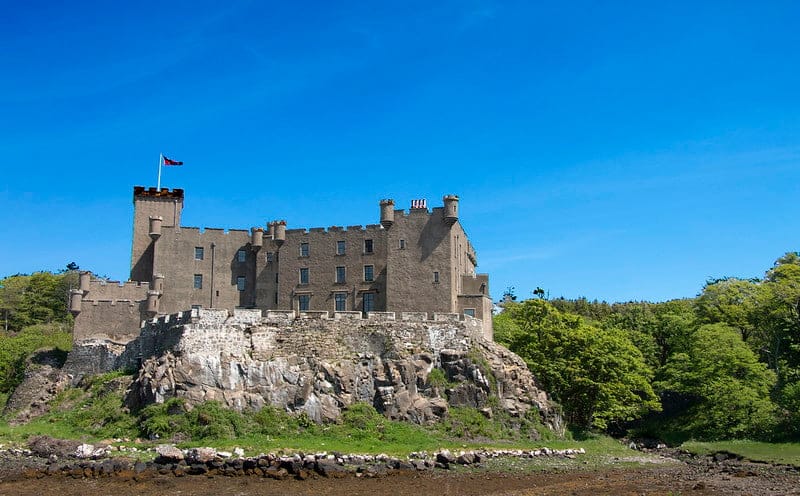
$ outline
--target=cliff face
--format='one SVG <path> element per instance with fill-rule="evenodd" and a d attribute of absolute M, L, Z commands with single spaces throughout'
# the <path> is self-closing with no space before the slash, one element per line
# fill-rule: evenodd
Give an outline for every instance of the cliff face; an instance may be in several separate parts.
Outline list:
<path fill-rule="evenodd" d="M 128 398 L 129 406 L 136 407 L 178 396 L 193 404 L 214 399 L 234 409 L 257 409 L 267 404 L 293 411 L 303 411 L 315 421 L 335 420 L 346 406 L 359 401 L 370 403 L 390 418 L 422 423 L 434 422 L 446 414 L 450 406 L 471 406 L 484 409 L 490 404 L 498 405 L 514 416 L 523 416 L 533 407 L 547 427 L 560 433 L 564 430 L 561 418 L 520 358 L 499 345 L 483 339 L 480 320 L 447 315 L 433 321 L 423 320 L 412 314 L 402 315 L 403 320 L 394 320 L 394 314 L 374 314 L 367 320 L 355 315 L 329 320 L 323 315 L 294 319 L 291 314 L 271 312 L 263 319 L 258 311 L 238 311 L 230 317 L 226 311 L 198 310 L 189 318 L 186 314 L 145 324 L 139 338 L 129 344 L 117 361 L 117 367 L 141 364 Z"/>

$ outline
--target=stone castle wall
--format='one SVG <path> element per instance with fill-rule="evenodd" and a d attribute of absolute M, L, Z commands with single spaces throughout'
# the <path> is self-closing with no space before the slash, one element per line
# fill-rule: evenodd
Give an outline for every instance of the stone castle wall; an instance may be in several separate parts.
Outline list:
<path fill-rule="evenodd" d="M 297 315 L 292 311 L 270 311 L 262 318 L 260 310 L 235 310 L 231 316 L 226 310 L 196 309 L 189 311 L 145 321 L 138 338 L 129 343 L 124 354 L 117 361 L 116 368 L 135 367 L 138 361 L 170 351 L 179 354 L 211 351 L 218 354 L 233 357 L 247 356 L 260 360 L 298 356 L 334 361 L 367 354 L 378 355 L 408 356 L 419 353 L 437 354 L 443 349 L 467 350 L 475 339 L 482 339 L 482 324 L 479 320 L 456 314 L 435 314 L 434 319 L 428 320 L 425 313 L 409 312 L 397 315 L 393 312 L 374 312 L 361 319 L 361 312 L 310 312 Z"/>

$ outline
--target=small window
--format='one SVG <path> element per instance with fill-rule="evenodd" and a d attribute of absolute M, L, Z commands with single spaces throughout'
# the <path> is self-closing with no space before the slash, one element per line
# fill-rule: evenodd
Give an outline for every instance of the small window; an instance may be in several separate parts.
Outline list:
<path fill-rule="evenodd" d="M 439 273 L 438 271 L 434 271 L 433 275 L 434 277 L 434 283 L 438 283 L 440 282 L 440 278 Z"/>
<path fill-rule="evenodd" d="M 267 252 L 266 255 L 266 263 L 268 263 L 268 264 L 273 262 L 274 256 L 273 252 Z"/>
<path fill-rule="evenodd" d="M 246 284 L 246 280 L 245 276 L 238 276 L 237 279 L 237 290 L 240 291 L 244 291 L 245 289 Z"/>
<path fill-rule="evenodd" d="M 346 311 L 346 305 L 347 293 L 335 293 L 334 297 L 335 299 L 335 311 Z"/>
<path fill-rule="evenodd" d="M 375 293 L 363 293 L 363 313 L 374 311 L 374 301 Z"/>
<path fill-rule="evenodd" d="M 308 257 L 309 255 L 309 243 L 301 243 L 300 246 L 300 257 Z"/>
<path fill-rule="evenodd" d="M 276 291 L 274 294 L 274 302 L 276 306 L 278 303 L 278 294 Z"/>
<path fill-rule="evenodd" d="M 337 266 L 336 268 L 335 281 L 337 283 L 345 283 L 345 274 L 346 276 L 345 267 L 343 266 Z"/>
<path fill-rule="evenodd" d="M 202 289 L 202 286 L 203 278 L 202 274 L 194 274 L 194 281 L 193 285 L 194 289 Z"/>
<path fill-rule="evenodd" d="M 277 272 L 275 275 L 275 283 L 277 284 L 279 281 L 279 275 Z"/>
<path fill-rule="evenodd" d="M 345 241 L 341 240 L 337 241 L 336 254 L 339 255 L 345 255 L 346 251 L 346 245 Z"/>
<path fill-rule="evenodd" d="M 399 242 L 399 248 L 400 250 L 404 250 L 406 247 L 405 239 L 400 239 Z"/>
<path fill-rule="evenodd" d="M 471 317 L 475 317 L 475 309 L 473 308 L 468 308 L 464 310 L 464 314 Z"/>
<path fill-rule="evenodd" d="M 194 256 L 195 260 L 203 260 L 204 258 L 204 248 L 202 247 L 195 247 L 195 254 Z"/>
<path fill-rule="evenodd" d="M 309 269 L 307 268 L 300 268 L 299 271 L 299 284 L 305 285 L 309 284 Z"/>
<path fill-rule="evenodd" d="M 246 261 L 246 257 L 247 253 L 244 249 L 241 249 L 237 251 L 237 262 L 242 263 Z"/>
<path fill-rule="evenodd" d="M 373 253 L 373 240 L 371 239 L 368 239 L 364 240 L 364 252 L 365 254 L 369 254 Z"/>
<path fill-rule="evenodd" d="M 364 281 L 369 282 L 373 281 L 374 279 L 374 266 L 372 265 L 365 265 L 364 268 Z"/>
<path fill-rule="evenodd" d="M 299 295 L 298 298 L 299 306 L 299 310 L 302 311 L 308 311 L 309 309 L 311 296 L 309 295 Z"/>

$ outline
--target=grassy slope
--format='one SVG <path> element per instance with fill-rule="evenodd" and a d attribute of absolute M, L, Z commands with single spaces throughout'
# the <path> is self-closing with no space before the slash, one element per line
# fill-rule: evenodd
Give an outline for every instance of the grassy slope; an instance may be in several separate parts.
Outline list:
<path fill-rule="evenodd" d="M 680 447 L 694 454 L 703 455 L 722 451 L 732 453 L 753 461 L 765 462 L 800 466 L 800 443 L 771 443 L 740 440 L 738 441 L 727 441 L 701 442 L 691 441 L 683 443 Z"/>

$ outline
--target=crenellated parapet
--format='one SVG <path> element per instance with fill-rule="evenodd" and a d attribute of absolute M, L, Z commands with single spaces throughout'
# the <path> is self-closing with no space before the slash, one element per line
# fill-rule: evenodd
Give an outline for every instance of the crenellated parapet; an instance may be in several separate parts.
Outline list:
<path fill-rule="evenodd" d="M 158 189 L 153 187 L 146 188 L 142 186 L 134 186 L 133 194 L 134 200 L 139 198 L 156 199 L 167 199 L 171 200 L 178 199 L 183 200 L 184 196 L 184 190 L 177 188 L 171 190 L 168 188 L 162 188 Z"/>

